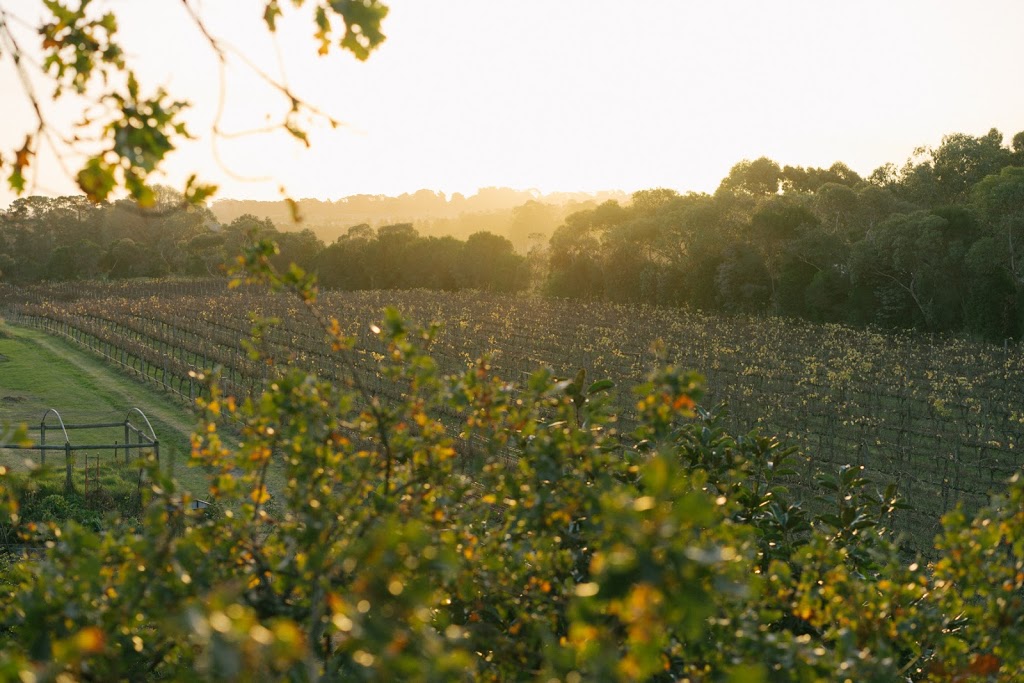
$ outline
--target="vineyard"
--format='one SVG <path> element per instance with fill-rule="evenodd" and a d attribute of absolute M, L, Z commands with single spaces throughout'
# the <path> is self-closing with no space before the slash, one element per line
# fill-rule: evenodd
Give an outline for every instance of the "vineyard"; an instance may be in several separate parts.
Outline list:
<path fill-rule="evenodd" d="M 317 305 L 356 340 L 353 368 L 361 383 L 376 395 L 398 398 L 402 391 L 378 371 L 384 349 L 370 328 L 390 305 L 413 323 L 442 323 L 430 352 L 444 372 L 462 370 L 481 356 L 487 356 L 494 374 L 516 383 L 544 365 L 560 377 L 571 377 L 584 368 L 589 379 L 613 379 L 619 430 L 627 434 L 635 422 L 631 391 L 662 358 L 683 367 L 696 369 L 707 377 L 706 407 L 727 403 L 727 427 L 742 433 L 756 427 L 800 447 L 805 456 L 797 484 L 808 499 L 813 473 L 852 463 L 862 465 L 876 483 L 896 482 L 912 508 L 903 512 L 896 526 L 927 542 L 938 527 L 938 515 L 961 501 L 969 510 L 979 508 L 1019 466 L 1024 429 L 1024 355 L 1019 348 L 764 318 L 714 317 L 678 310 L 472 293 L 380 292 L 322 293 Z M 340 379 L 350 370 L 326 344 L 322 328 L 297 298 L 245 287 L 229 290 L 219 281 L 44 286 L 0 291 L 8 319 L 80 342 L 131 372 L 150 379 L 191 401 L 204 391 L 196 372 L 219 365 L 224 391 L 239 396 L 253 394 L 271 376 L 274 365 L 297 365 L 324 378 Z M 243 343 L 253 332 L 253 315 L 280 322 L 262 329 L 250 352 Z"/>

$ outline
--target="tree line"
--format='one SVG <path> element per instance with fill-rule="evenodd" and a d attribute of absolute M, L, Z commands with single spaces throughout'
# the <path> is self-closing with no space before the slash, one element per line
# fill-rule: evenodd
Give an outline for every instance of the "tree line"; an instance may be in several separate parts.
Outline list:
<path fill-rule="evenodd" d="M 23 283 L 51 280 L 221 275 L 245 247 L 270 237 L 278 246 L 270 262 L 283 271 L 292 263 L 317 274 L 324 286 L 346 289 L 425 288 L 450 290 L 467 288 L 503 291 L 521 290 L 530 283 L 527 260 L 516 252 L 509 239 L 483 230 L 462 239 L 451 237 L 422 237 L 410 222 L 373 228 L 366 224 L 355 225 L 328 247 L 311 229 L 280 231 L 270 219 L 244 214 L 225 224 L 219 223 L 209 209 L 184 204 L 179 194 L 167 188 L 157 188 L 158 201 L 152 209 L 142 210 L 131 200 L 94 204 L 83 197 L 19 197 L 0 217 L 0 281 Z"/>
<path fill-rule="evenodd" d="M 292 261 L 317 274 L 324 286 L 348 289 L 401 288 L 521 290 L 531 286 L 552 296 L 691 307 L 705 311 L 770 313 L 819 321 L 915 328 L 933 332 L 964 332 L 993 341 L 1021 337 L 1024 324 L 1024 131 L 1005 144 L 1002 133 L 995 129 L 980 137 L 959 133 L 945 136 L 938 147 L 921 147 L 901 166 L 886 163 L 865 178 L 838 161 L 828 168 L 785 166 L 765 157 L 736 164 L 713 194 L 657 189 L 635 192 L 628 204 L 611 198 L 566 215 L 565 208 L 530 199 L 506 213 L 504 236 L 498 221 L 481 220 L 480 231 L 458 223 L 460 237 L 424 235 L 411 223 L 354 225 L 327 245 L 311 230 L 281 232 L 270 218 L 245 213 L 222 225 L 210 209 L 186 205 L 175 192 L 160 188 L 154 208 L 142 210 L 129 200 L 93 205 L 81 197 L 20 198 L 0 215 L 0 279 L 16 282 L 77 278 L 215 274 L 249 241 L 270 235 L 279 243 L 278 266 Z"/>
<path fill-rule="evenodd" d="M 510 238 L 518 249 L 526 248 L 532 233 L 542 233 L 546 239 L 569 213 L 593 207 L 606 200 L 628 201 L 629 195 L 622 191 L 541 193 L 535 190 L 518 190 L 502 187 L 484 187 L 469 197 L 457 192 L 450 194 L 424 189 L 395 196 L 359 194 L 347 196 L 333 201 L 307 198 L 292 202 L 220 199 L 213 202 L 210 209 L 219 222 L 228 223 L 247 214 L 270 220 L 282 226 L 292 223 L 293 214 L 297 213 L 304 228 L 308 228 L 328 244 L 345 234 L 349 227 L 365 223 L 375 226 L 409 222 L 422 234 L 429 236 L 453 236 L 463 239 L 476 232 L 489 231 Z"/>
<path fill-rule="evenodd" d="M 901 167 L 886 163 L 865 179 L 840 162 L 824 169 L 782 166 L 767 157 L 736 164 L 713 194 L 680 194 L 666 188 L 637 192 L 628 207 L 611 202 L 571 215 L 550 239 L 546 292 L 559 296 L 687 306 L 705 310 L 772 313 L 820 321 L 916 328 L 936 332 L 967 332 L 993 340 L 1019 337 L 1024 323 L 1024 283 L 1021 260 L 1024 222 L 1024 133 L 1018 133 L 1007 147 L 998 129 L 981 136 L 947 134 L 937 148 L 921 148 Z"/>

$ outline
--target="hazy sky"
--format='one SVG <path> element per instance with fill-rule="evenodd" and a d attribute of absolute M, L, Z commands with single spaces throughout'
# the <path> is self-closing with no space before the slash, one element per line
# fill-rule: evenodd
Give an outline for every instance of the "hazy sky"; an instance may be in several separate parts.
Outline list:
<path fill-rule="evenodd" d="M 826 166 L 839 159 L 865 175 L 887 160 L 902 163 L 917 145 L 937 145 L 946 132 L 982 134 L 997 126 L 1008 139 L 1023 128 L 1024 3 L 1019 0 L 744 1 L 476 0 L 391 0 L 386 43 L 364 64 L 346 55 L 317 58 L 308 8 L 286 23 L 274 45 L 259 20 L 263 1 L 213 0 L 195 2 L 213 31 L 277 75 L 283 70 L 294 91 L 348 124 L 341 129 L 315 128 L 310 151 L 279 133 L 219 143 L 226 170 L 213 159 L 210 131 L 219 91 L 215 60 L 177 0 L 99 1 L 121 13 L 123 39 L 143 79 L 194 103 L 189 119 L 196 141 L 183 145 L 168 167 L 167 182 L 178 187 L 191 169 L 221 186 L 220 197 L 277 199 L 280 184 L 296 197 L 336 198 L 356 193 L 393 194 L 424 188 L 463 193 L 494 185 L 557 191 L 666 187 L 710 192 L 736 161 L 766 155 L 783 164 Z M 229 74 L 224 129 L 245 129 L 279 119 L 286 105 L 240 65 Z M 8 57 L 0 63 L 0 149 L 18 147 L 32 121 Z M 44 160 L 38 193 L 68 193 L 74 188 L 52 160 Z M 0 0 L 4 7 L 31 21 L 33 0 Z M 52 113 L 54 121 L 70 121 L 78 107 L 73 102 Z M 273 180 L 237 180 L 227 172 Z M 0 189 L 0 207 L 13 198 Z"/>

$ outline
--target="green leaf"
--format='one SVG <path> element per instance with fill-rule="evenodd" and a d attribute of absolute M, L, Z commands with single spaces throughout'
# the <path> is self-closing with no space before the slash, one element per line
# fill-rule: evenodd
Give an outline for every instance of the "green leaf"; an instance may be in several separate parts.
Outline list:
<path fill-rule="evenodd" d="M 384 312 L 385 314 L 385 329 L 387 330 L 389 338 L 396 338 L 405 334 L 406 330 L 404 319 L 399 311 L 393 307 L 387 307 Z"/>
<path fill-rule="evenodd" d="M 591 384 L 586 393 L 590 395 L 613 388 L 615 385 L 613 381 L 609 379 L 602 379 Z"/>
<path fill-rule="evenodd" d="M 9 175 L 8 180 L 9 185 L 14 192 L 19 195 L 23 193 L 25 189 L 25 178 L 20 168 L 15 167 L 11 174 Z"/>
<path fill-rule="evenodd" d="M 114 170 L 110 165 L 103 161 L 101 156 L 90 158 L 76 176 L 77 183 L 90 201 L 97 202 L 105 200 L 116 185 Z"/>
<path fill-rule="evenodd" d="M 267 4 L 263 16 L 264 21 L 271 32 L 276 32 L 276 18 L 281 15 L 281 10 L 277 1 L 278 0 L 270 0 Z"/>
<path fill-rule="evenodd" d="M 366 60 L 372 51 L 384 41 L 385 37 L 381 30 L 381 23 L 388 13 L 388 7 L 377 0 L 332 0 L 331 6 L 344 20 L 346 27 L 345 33 L 340 44 L 342 48 L 349 51 L 358 59 L 362 61 Z"/>
<path fill-rule="evenodd" d="M 190 204 L 195 205 L 201 204 L 218 190 L 217 185 L 198 183 L 196 174 L 192 174 L 188 179 L 183 193 L 186 201 Z"/>

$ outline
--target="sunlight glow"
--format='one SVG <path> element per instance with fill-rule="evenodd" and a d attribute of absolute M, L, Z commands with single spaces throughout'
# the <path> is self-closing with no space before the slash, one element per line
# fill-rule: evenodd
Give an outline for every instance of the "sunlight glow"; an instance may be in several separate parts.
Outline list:
<path fill-rule="evenodd" d="M 838 160 L 865 175 L 884 162 L 902 163 L 917 145 L 937 145 L 945 133 L 981 134 L 997 126 L 1007 138 L 1024 128 L 1024 93 L 1010 77 L 1024 57 L 1017 30 L 1024 21 L 1024 4 L 1010 0 L 829 3 L 802 1 L 785 3 L 644 1 L 628 4 L 599 0 L 501 2 L 454 0 L 442 4 L 392 0 L 385 45 L 364 64 L 345 54 L 317 58 L 309 17 L 289 12 L 275 44 L 260 22 L 262 4 L 213 1 L 195 3 L 211 29 L 275 77 L 283 74 L 299 94 L 345 123 L 337 131 L 318 124 L 309 150 L 280 131 L 219 141 L 215 156 L 210 133 L 220 96 L 215 58 L 177 2 L 108 2 L 121 15 L 122 34 L 145 82 L 193 102 L 189 125 L 197 140 L 185 144 L 167 165 L 167 183 L 179 187 L 191 171 L 222 186 L 218 197 L 277 199 L 281 185 L 294 197 L 338 198 L 358 193 L 395 194 L 423 189 L 468 193 L 485 186 L 588 191 L 658 187 L 711 192 L 736 161 L 766 155 L 782 164 L 827 166 Z M 280 119 L 288 104 L 237 59 L 229 70 L 222 130 L 260 129 Z M 0 60 L 0 149 L 16 149 L 34 123 L 8 56 Z M 48 153 L 36 193 L 71 193 L 75 189 Z M 72 102 L 52 109 L 52 120 L 65 126 L 79 114 Z M 15 3 L 13 10 L 31 22 L 30 4 Z M 14 199 L 5 186 L 0 192 L 0 207 Z"/>

